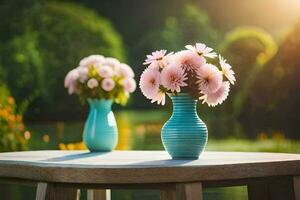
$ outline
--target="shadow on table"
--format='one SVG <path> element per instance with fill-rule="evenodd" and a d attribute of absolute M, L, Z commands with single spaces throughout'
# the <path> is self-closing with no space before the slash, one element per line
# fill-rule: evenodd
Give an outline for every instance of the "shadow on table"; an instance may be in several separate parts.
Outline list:
<path fill-rule="evenodd" d="M 147 161 L 143 161 L 134 163 L 135 166 L 141 166 L 145 167 L 143 166 L 160 167 L 165 167 L 178 166 L 182 166 L 189 163 L 193 162 L 195 160 L 178 160 L 166 159 L 164 160 L 159 160 Z"/>
<path fill-rule="evenodd" d="M 80 153 L 72 154 L 51 158 L 43 160 L 40 161 L 47 162 L 60 162 L 74 160 L 78 159 L 82 159 L 91 157 L 100 156 L 108 153 L 110 152 L 87 152 L 83 153 Z"/>

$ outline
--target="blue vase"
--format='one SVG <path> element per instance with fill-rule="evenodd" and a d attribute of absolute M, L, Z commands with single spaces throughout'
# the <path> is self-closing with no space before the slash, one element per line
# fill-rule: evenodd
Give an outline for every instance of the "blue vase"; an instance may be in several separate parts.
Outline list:
<path fill-rule="evenodd" d="M 87 120 L 85 124 L 83 136 L 83 140 L 88 149 L 93 152 L 104 151 L 109 151 L 113 150 L 116 146 L 118 141 L 118 131 L 115 118 L 113 113 L 111 109 L 112 104 L 112 100 L 105 100 L 87 99 L 90 106 L 90 109 Z"/>
<path fill-rule="evenodd" d="M 199 155 L 203 152 L 207 142 L 208 134 L 207 128 L 205 124 L 199 117 L 197 113 L 196 107 L 197 101 L 192 98 L 189 94 L 185 93 L 180 93 L 171 97 L 173 105 L 173 113 L 170 119 L 165 123 L 163 127 L 161 136 L 164 147 L 173 159 L 198 159 Z"/>

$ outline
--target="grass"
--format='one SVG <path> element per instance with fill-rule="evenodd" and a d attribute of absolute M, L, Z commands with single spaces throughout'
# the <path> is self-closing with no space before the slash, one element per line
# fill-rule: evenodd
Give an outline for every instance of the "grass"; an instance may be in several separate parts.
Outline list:
<path fill-rule="evenodd" d="M 275 152 L 296 153 L 300 153 L 300 141 L 296 140 L 282 139 L 279 140 L 275 139 L 254 140 L 240 139 L 223 139 L 219 140 L 215 139 L 213 139 L 208 141 L 207 150 L 219 151 L 239 151 L 260 152 Z"/>

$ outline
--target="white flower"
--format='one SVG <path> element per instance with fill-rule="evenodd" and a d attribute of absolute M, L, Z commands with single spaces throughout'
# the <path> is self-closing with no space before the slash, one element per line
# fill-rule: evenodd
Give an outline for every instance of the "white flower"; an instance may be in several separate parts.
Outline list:
<path fill-rule="evenodd" d="M 120 63 L 120 66 L 118 70 L 118 75 L 122 77 L 128 78 L 132 78 L 134 77 L 134 73 L 130 66 L 129 66 L 126 64 L 122 63 L 121 65 Z"/>
<path fill-rule="evenodd" d="M 79 74 L 77 69 L 74 69 L 69 72 L 68 73 L 65 78 L 64 82 L 64 86 L 67 88 L 68 88 L 68 93 L 71 94 L 75 93 L 77 91 L 76 82 L 77 82 L 79 78 Z"/>
<path fill-rule="evenodd" d="M 114 74 L 114 73 L 111 67 L 107 65 L 104 65 L 97 67 L 97 71 L 99 75 L 100 76 L 104 78 L 109 78 L 113 76 Z"/>
<path fill-rule="evenodd" d="M 94 89 L 94 88 L 98 87 L 99 83 L 98 82 L 95 78 L 91 78 L 87 83 L 87 85 L 90 89 Z"/>
<path fill-rule="evenodd" d="M 90 55 L 90 56 L 83 58 L 80 62 L 80 66 L 84 66 L 89 67 L 87 66 L 95 65 L 97 63 L 103 63 L 105 59 L 104 56 L 100 55 Z"/>
<path fill-rule="evenodd" d="M 120 63 L 119 60 L 115 59 L 117 58 L 108 57 L 106 58 L 105 59 L 103 64 L 107 65 L 113 68 L 114 69 L 120 68 L 119 67 Z"/>
<path fill-rule="evenodd" d="M 80 82 L 83 83 L 88 79 L 88 68 L 80 66 L 76 69 L 78 69 L 79 79 Z"/>
<path fill-rule="evenodd" d="M 222 71 L 222 72 L 224 75 L 229 81 L 233 86 L 236 80 L 234 74 L 235 74 L 233 70 L 232 69 L 232 68 L 220 54 L 219 56 L 219 60 Z"/>
<path fill-rule="evenodd" d="M 196 45 L 195 46 L 189 45 L 184 46 L 189 50 L 195 52 L 200 56 L 202 56 L 210 58 L 216 58 L 217 56 L 217 55 L 213 50 L 212 48 L 206 46 L 205 44 L 201 43 L 196 43 Z"/>
<path fill-rule="evenodd" d="M 77 81 L 79 77 L 79 74 L 77 69 L 72 69 L 74 70 L 69 71 L 65 78 L 64 83 L 64 85 L 67 89 L 71 84 L 72 86 L 73 82 Z"/>
<path fill-rule="evenodd" d="M 121 84 L 123 85 L 125 91 L 131 93 L 135 91 L 136 87 L 136 83 L 134 79 L 132 78 L 127 78 L 123 80 L 122 80 Z"/>
<path fill-rule="evenodd" d="M 113 79 L 109 78 L 106 78 L 102 80 L 101 85 L 103 89 L 104 90 L 108 92 L 114 89 L 115 85 L 115 81 Z"/>

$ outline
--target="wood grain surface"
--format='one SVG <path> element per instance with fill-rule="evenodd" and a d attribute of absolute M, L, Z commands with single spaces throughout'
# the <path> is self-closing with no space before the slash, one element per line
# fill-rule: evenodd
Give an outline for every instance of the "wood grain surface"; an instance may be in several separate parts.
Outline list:
<path fill-rule="evenodd" d="M 62 187 L 53 183 L 43 183 L 41 182 L 37 184 L 36 200 L 79 200 L 80 198 L 80 190 L 79 190 L 76 188 Z"/>
<path fill-rule="evenodd" d="M 300 175 L 300 155 L 296 154 L 269 153 L 213 152 L 206 152 L 202 154 L 198 160 L 172 160 L 165 151 L 117 151 L 102 153 L 90 153 L 86 151 L 28 151 L 24 152 L 0 153 L 0 178 L 15 178 L 46 182 L 105 184 L 169 183 L 182 182 L 195 182 L 214 181 L 242 179 L 259 177 Z"/>
<path fill-rule="evenodd" d="M 194 182 L 196 183 L 191 183 L 177 184 L 176 187 L 176 196 L 178 200 L 203 200 L 203 196 L 202 185 L 200 182 Z"/>

